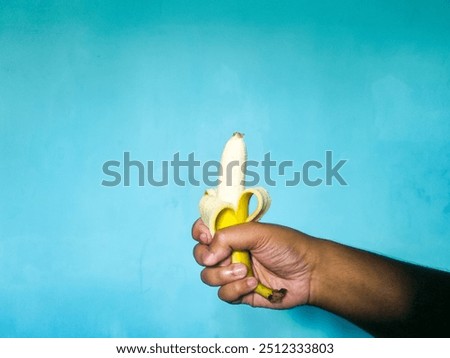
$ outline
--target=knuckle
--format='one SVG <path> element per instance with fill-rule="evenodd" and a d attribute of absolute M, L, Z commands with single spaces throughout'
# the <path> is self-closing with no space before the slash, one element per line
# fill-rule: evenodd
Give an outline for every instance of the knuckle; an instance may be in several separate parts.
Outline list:
<path fill-rule="evenodd" d="M 200 279 L 201 277 L 202 282 L 208 285 L 210 284 L 208 278 L 209 274 L 208 276 L 208 269 L 203 269 L 205 270 L 202 270 L 200 274 Z"/>
<path fill-rule="evenodd" d="M 201 253 L 203 250 L 203 246 L 202 244 L 198 244 L 194 246 L 193 253 L 195 259 L 198 264 L 203 265 L 204 265 L 203 262 Z"/>
<path fill-rule="evenodd" d="M 218 294 L 219 298 L 224 301 L 230 303 L 235 303 L 239 301 L 242 295 L 240 293 L 240 287 L 239 282 L 234 282 L 223 286 L 219 289 Z"/>
<path fill-rule="evenodd" d="M 228 299 L 228 295 L 226 291 L 226 289 L 223 285 L 218 291 L 218 297 L 222 300 L 226 302 L 230 302 L 232 301 Z"/>
<path fill-rule="evenodd" d="M 199 219 L 197 219 L 193 224 L 191 230 L 191 234 L 194 239 L 196 237 L 195 232 L 196 232 L 196 228 L 198 224 Z"/>

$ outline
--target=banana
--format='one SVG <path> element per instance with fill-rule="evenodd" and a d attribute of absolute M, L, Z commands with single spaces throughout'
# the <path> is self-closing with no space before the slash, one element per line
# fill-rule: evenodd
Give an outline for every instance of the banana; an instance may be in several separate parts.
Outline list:
<path fill-rule="evenodd" d="M 235 132 L 225 145 L 221 159 L 221 173 L 219 177 L 219 184 L 217 188 L 212 188 L 207 190 L 201 199 L 199 204 L 200 214 L 203 221 L 208 227 L 212 235 L 218 230 L 234 225 L 252 221 L 258 221 L 269 209 L 271 202 L 268 192 L 262 187 L 249 188 L 245 189 L 245 175 L 247 155 L 243 134 Z M 277 290 L 266 286 L 259 282 L 254 291 L 267 299 L 272 303 L 280 303 L 287 292 L 286 288 Z M 233 251 L 231 257 L 232 263 L 242 263 L 246 265 L 248 270 L 247 277 L 254 276 L 250 253 L 247 251 Z M 249 215 L 249 205 L 252 195 L 257 199 L 257 208 Z"/>

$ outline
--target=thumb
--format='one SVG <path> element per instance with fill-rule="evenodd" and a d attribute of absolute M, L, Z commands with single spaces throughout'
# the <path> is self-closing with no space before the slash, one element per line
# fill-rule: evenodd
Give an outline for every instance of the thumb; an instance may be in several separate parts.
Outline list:
<path fill-rule="evenodd" d="M 254 250 L 259 247 L 264 241 L 264 230 L 265 224 L 250 222 L 229 227 L 216 232 L 208 249 L 203 258 L 204 261 L 207 266 L 212 266 L 222 261 L 231 255 L 232 251 L 237 250 Z"/>

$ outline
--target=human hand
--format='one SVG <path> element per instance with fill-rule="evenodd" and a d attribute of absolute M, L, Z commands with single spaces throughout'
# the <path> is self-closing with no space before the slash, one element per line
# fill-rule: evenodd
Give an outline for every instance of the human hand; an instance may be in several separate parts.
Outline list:
<path fill-rule="evenodd" d="M 198 242 L 194 249 L 194 256 L 199 264 L 205 266 L 201 273 L 202 281 L 211 286 L 220 286 L 218 294 L 221 299 L 230 303 L 243 303 L 258 307 L 281 309 L 307 304 L 323 308 L 351 321 L 375 336 L 388 337 L 449 337 L 449 323 L 450 273 L 407 263 L 324 239 L 317 239 L 290 228 L 277 225 L 250 222 L 221 229 L 212 237 L 206 225 L 199 219 L 193 224 L 192 235 Z M 259 281 L 265 285 L 276 289 L 287 288 L 287 294 L 280 303 L 272 303 L 253 291 Z M 255 277 L 247 277 L 247 267 L 243 264 L 231 264 L 231 254 L 233 250 L 249 250 L 252 257 L 252 267 Z"/>
<path fill-rule="evenodd" d="M 311 279 L 315 264 L 314 250 L 311 250 L 316 240 L 312 237 L 290 228 L 272 224 L 248 223 L 237 225 L 220 230 L 212 237 L 209 230 L 202 220 L 198 219 L 192 227 L 192 237 L 199 242 L 194 249 L 194 257 L 199 264 L 206 267 L 202 270 L 201 277 L 203 282 L 211 286 L 220 286 L 218 294 L 221 299 L 230 303 L 244 303 L 252 306 L 282 309 L 309 303 L 311 284 Z M 253 292 L 259 280 L 270 288 L 287 288 L 287 293 L 282 302 L 273 304 L 261 296 Z M 247 250 L 251 252 L 254 277 L 246 277 L 247 269 L 244 264 L 231 264 L 231 254 L 233 250 Z"/>

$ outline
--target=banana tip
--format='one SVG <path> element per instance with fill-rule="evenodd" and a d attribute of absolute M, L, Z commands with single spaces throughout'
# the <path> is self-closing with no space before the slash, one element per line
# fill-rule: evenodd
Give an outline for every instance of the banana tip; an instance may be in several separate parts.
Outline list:
<path fill-rule="evenodd" d="M 234 132 L 233 135 L 234 136 L 238 138 L 243 138 L 244 136 L 244 134 L 239 132 Z"/>

